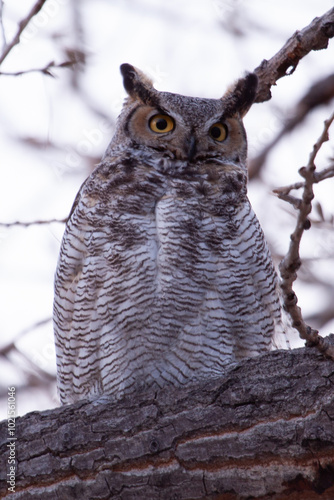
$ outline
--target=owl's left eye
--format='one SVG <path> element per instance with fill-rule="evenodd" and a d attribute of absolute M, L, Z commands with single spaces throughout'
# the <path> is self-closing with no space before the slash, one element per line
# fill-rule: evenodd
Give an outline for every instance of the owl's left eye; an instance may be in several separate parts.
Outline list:
<path fill-rule="evenodd" d="M 157 114 L 152 117 L 149 121 L 149 126 L 152 131 L 158 133 L 165 133 L 169 132 L 173 130 L 175 126 L 174 120 L 170 116 L 163 114 Z"/>
<path fill-rule="evenodd" d="M 224 141 L 227 137 L 227 126 L 219 122 L 217 122 L 210 127 L 209 132 L 210 136 L 216 141 L 220 142 Z"/>

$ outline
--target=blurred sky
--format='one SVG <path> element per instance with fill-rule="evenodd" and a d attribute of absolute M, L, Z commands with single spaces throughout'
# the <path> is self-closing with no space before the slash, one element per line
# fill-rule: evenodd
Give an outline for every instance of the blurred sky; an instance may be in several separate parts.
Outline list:
<path fill-rule="evenodd" d="M 128 61 L 152 76 L 157 89 L 205 97 L 220 97 L 230 83 L 246 71 L 254 69 L 263 59 L 272 57 L 295 31 L 308 25 L 314 17 L 322 15 L 333 6 L 332 0 L 268 0 L 170 0 L 166 2 L 155 0 L 48 0 L 43 9 L 32 21 L 21 37 L 21 42 L 11 53 L 1 67 L 1 71 L 12 72 L 44 67 L 52 61 L 63 63 L 74 49 L 86 54 L 86 65 L 76 74 L 67 68 L 53 69 L 54 79 L 38 72 L 17 76 L 0 76 L 0 222 L 44 220 L 67 216 L 79 187 L 110 141 L 114 122 L 125 96 L 119 71 L 120 64 Z M 46 320 L 40 327 L 34 328 L 16 343 L 20 351 L 50 373 L 55 374 L 55 360 L 51 319 L 53 294 L 53 278 L 64 225 L 56 223 L 42 226 L 0 228 L 0 348 L 38 322 Z M 327 107 L 321 107 L 310 116 L 302 127 L 288 136 L 269 158 L 262 180 L 250 184 L 250 198 L 271 244 L 279 254 L 286 251 L 294 224 L 291 209 L 271 195 L 270 189 L 298 181 L 298 168 L 306 163 L 313 144 L 322 131 L 322 122 L 330 115 Z M 290 110 L 312 83 L 334 70 L 334 41 L 327 50 L 312 53 L 302 60 L 294 74 L 279 81 L 270 102 L 254 106 L 245 120 L 249 141 L 250 156 L 255 156 L 279 130 Z M 54 407 L 58 404 L 54 387 L 47 392 L 36 388 L 18 394 L 18 413 Z M 9 42 L 16 32 L 18 22 L 30 11 L 33 1 L 12 0 L 4 4 L 3 23 L 6 37 Z M 21 367 L 25 365 L 29 373 L 29 361 L 17 353 L 10 363 L 0 358 L 1 386 L 17 386 L 25 382 Z M 334 246 L 333 232 L 310 233 L 305 236 L 302 249 L 306 258 L 318 257 Z M 301 306 L 312 312 L 324 298 L 319 288 L 313 287 L 298 289 Z M 325 215 L 334 214 L 333 179 L 316 187 L 316 194 L 322 202 Z M 325 167 L 333 149 L 333 141 L 321 150 L 318 168 Z M 326 260 L 318 262 L 323 274 L 334 273 Z M 6 402 L 0 401 L 0 419 L 6 416 Z"/>

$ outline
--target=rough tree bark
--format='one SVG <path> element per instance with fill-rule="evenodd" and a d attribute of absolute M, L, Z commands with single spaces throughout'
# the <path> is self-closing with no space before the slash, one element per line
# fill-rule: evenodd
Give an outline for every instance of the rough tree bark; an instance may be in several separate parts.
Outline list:
<path fill-rule="evenodd" d="M 146 392 L 115 402 L 105 397 L 90 403 L 86 401 L 48 411 L 33 412 L 17 419 L 16 428 L 16 449 L 18 464 L 15 493 L 8 493 L 6 482 L 1 483 L 0 497 L 14 499 L 119 499 L 219 499 L 224 500 L 257 498 L 266 499 L 334 499 L 334 364 L 313 348 L 303 348 L 291 351 L 275 351 L 257 358 L 244 361 L 219 379 L 181 389 L 169 388 L 158 393 Z M 7 468 L 8 446 L 7 425 L 6 421 L 1 423 L 0 461 L 2 474 Z"/>

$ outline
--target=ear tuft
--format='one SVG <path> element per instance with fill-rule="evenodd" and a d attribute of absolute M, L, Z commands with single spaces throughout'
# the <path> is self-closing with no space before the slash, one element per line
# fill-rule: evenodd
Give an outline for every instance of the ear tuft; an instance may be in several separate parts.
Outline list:
<path fill-rule="evenodd" d="M 136 83 L 137 78 L 138 80 L 136 68 L 128 63 L 125 63 L 120 66 L 120 70 L 123 77 L 123 83 L 124 87 L 128 94 L 132 94 L 134 90 Z"/>
<path fill-rule="evenodd" d="M 244 78 L 239 79 L 236 83 L 222 98 L 225 102 L 226 99 L 226 109 L 225 114 L 231 116 L 232 116 L 238 113 L 242 119 L 249 110 L 255 99 L 258 83 L 258 79 L 256 73 L 247 73 Z"/>
<path fill-rule="evenodd" d="M 128 63 L 125 63 L 120 66 L 120 70 L 123 77 L 123 84 L 125 89 L 129 96 L 135 99 L 139 99 L 145 104 L 151 105 L 155 105 L 157 98 L 158 92 L 154 89 L 152 81 L 141 71 Z"/>

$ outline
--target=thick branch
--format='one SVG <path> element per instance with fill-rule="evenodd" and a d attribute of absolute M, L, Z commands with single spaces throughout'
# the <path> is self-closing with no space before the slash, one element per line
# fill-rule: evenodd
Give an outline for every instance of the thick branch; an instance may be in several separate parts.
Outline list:
<path fill-rule="evenodd" d="M 263 102 L 271 99 L 271 87 L 276 84 L 277 80 L 294 72 L 300 60 L 311 51 L 327 48 L 329 39 L 334 36 L 334 7 L 322 16 L 313 20 L 307 27 L 300 31 L 296 31 L 279 51 L 278 53 L 269 60 L 263 60 L 261 64 L 254 70 L 259 79 L 259 85 L 255 102 Z"/>
<path fill-rule="evenodd" d="M 219 379 L 183 389 L 167 388 L 158 393 L 138 393 L 134 396 L 117 402 L 105 397 L 90 403 L 83 401 L 77 404 L 42 412 L 33 412 L 17 419 L 15 448 L 17 469 L 15 493 L 7 492 L 6 481 L 0 484 L 0 497 L 11 499 L 109 499 L 113 498 L 132 499 L 225 499 L 233 500 L 245 498 L 310 500 L 318 498 L 334 499 L 334 437 L 333 430 L 334 408 L 333 392 L 334 376 L 333 362 L 325 358 L 315 349 L 304 348 L 292 351 L 276 351 L 257 358 L 246 360 Z M 7 471 L 8 445 L 7 422 L 0 424 L 0 471 Z"/>

